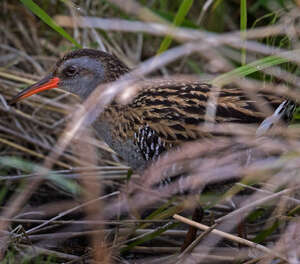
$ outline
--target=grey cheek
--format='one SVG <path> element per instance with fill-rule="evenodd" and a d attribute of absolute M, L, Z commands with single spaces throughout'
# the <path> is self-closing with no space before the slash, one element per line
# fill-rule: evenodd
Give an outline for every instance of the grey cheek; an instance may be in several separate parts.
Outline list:
<path fill-rule="evenodd" d="M 81 78 L 87 82 L 92 82 L 93 81 L 95 77 L 94 74 L 93 74 L 89 72 L 90 73 L 84 73 Z"/>
<path fill-rule="evenodd" d="M 64 80 L 61 84 L 60 82 L 59 88 L 60 88 L 66 91 L 77 94 L 78 96 L 81 89 L 81 83 L 76 80 L 70 79 L 72 80 Z"/>
<path fill-rule="evenodd" d="M 66 81 L 65 81 L 60 85 L 62 89 L 63 89 L 70 92 L 75 92 L 73 91 L 74 87 L 72 84 L 72 81 L 68 80 Z"/>
<path fill-rule="evenodd" d="M 85 77 L 80 78 L 80 80 L 74 80 L 73 82 L 73 86 L 76 87 L 73 92 L 80 96 L 82 99 L 86 99 L 93 91 L 97 86 L 99 84 L 99 80 L 95 79 L 93 74 L 87 74 L 83 76 Z"/>

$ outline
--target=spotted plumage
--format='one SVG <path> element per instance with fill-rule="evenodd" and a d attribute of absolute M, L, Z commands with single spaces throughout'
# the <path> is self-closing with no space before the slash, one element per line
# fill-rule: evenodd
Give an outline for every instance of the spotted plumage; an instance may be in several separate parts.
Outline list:
<path fill-rule="evenodd" d="M 294 103 L 274 95 L 262 92 L 257 94 L 260 99 L 260 106 L 268 106 L 274 113 L 263 112 L 254 101 L 241 89 L 231 86 L 224 87 L 219 91 L 209 84 L 189 81 L 164 81 L 160 82 L 144 81 L 140 84 L 140 90 L 128 105 L 122 105 L 114 101 L 106 108 L 93 125 L 98 133 L 110 147 L 116 151 L 133 169 L 145 168 L 151 160 L 157 159 L 160 154 L 185 142 L 215 136 L 212 134 L 204 131 L 198 126 L 207 121 L 221 123 L 231 122 L 238 123 L 257 124 L 261 134 L 280 119 L 290 120 L 294 107 Z M 14 98 L 14 102 L 46 89 L 58 87 L 78 95 L 84 100 L 100 84 L 114 81 L 130 70 L 115 57 L 109 54 L 99 51 L 87 49 L 70 52 L 58 62 L 51 73 L 41 81 L 26 89 Z M 213 94 L 217 99 L 215 120 L 205 120 L 208 100 Z"/>
<path fill-rule="evenodd" d="M 134 133 L 134 139 L 135 143 L 138 147 L 140 152 L 143 156 L 146 161 L 149 161 L 157 159 L 160 154 L 165 151 L 166 151 L 166 144 L 164 140 L 159 136 L 157 132 L 147 125 L 143 125 L 138 128 L 138 131 Z"/>

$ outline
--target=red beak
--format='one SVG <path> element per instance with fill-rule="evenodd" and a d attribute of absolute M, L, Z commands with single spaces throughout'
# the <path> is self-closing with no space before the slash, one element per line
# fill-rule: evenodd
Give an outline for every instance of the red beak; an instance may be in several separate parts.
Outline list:
<path fill-rule="evenodd" d="M 48 76 L 47 76 L 40 81 L 26 88 L 15 96 L 15 97 L 8 103 L 13 104 L 17 102 L 34 94 L 47 90 L 58 87 L 59 79 L 58 77 L 53 77 L 50 75 Z"/>

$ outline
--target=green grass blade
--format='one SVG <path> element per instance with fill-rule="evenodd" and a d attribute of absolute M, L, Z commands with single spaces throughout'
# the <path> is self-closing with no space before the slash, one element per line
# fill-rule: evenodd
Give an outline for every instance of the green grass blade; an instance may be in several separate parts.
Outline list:
<path fill-rule="evenodd" d="M 280 54 L 276 55 L 272 55 L 259 60 L 253 62 L 235 69 L 227 73 L 221 75 L 212 80 L 212 84 L 218 86 L 222 86 L 227 84 L 231 82 L 234 78 L 243 77 L 258 71 L 260 71 L 264 69 L 287 62 L 294 57 L 296 57 L 300 56 L 300 49 L 296 50 L 290 51 L 284 53 L 284 57 L 280 57 Z"/>
<path fill-rule="evenodd" d="M 269 236 L 277 230 L 275 229 L 278 229 L 280 223 L 277 219 L 270 227 L 265 229 L 260 232 L 256 236 L 252 241 L 256 243 L 261 243 L 265 241 L 268 236 Z"/>
<path fill-rule="evenodd" d="M 176 13 L 175 16 L 172 12 L 162 11 L 155 9 L 150 9 L 153 13 L 162 18 L 166 21 L 172 23 L 175 19 Z M 191 20 L 185 17 L 180 25 L 180 26 L 193 29 L 200 29 L 200 27 L 195 23 Z"/>
<path fill-rule="evenodd" d="M 32 173 L 38 171 L 42 171 L 42 167 L 31 162 L 15 157 L 11 157 L 3 156 L 5 157 L 0 157 L 0 166 L 8 167 L 12 168 L 16 168 L 23 171 L 28 173 Z M 56 184 L 56 185 L 73 194 L 77 194 L 81 191 L 80 187 L 75 181 L 71 179 L 67 179 L 60 174 L 56 173 L 49 172 L 45 177 L 47 179 L 51 181 Z"/>
<path fill-rule="evenodd" d="M 181 25 L 183 21 L 193 4 L 193 0 L 183 0 L 175 17 L 173 23 L 176 27 L 177 26 Z M 172 41 L 172 39 L 170 36 L 166 36 L 162 42 L 158 51 L 157 54 L 159 54 L 167 50 L 170 45 Z"/>
<path fill-rule="evenodd" d="M 167 223 L 167 224 L 161 227 L 156 229 L 155 231 L 143 236 L 132 242 L 126 247 L 121 250 L 122 253 L 126 252 L 135 247 L 146 242 L 154 239 L 166 231 L 171 229 L 177 226 L 178 224 L 179 223 L 174 223 L 170 222 L 172 223 Z"/>
<path fill-rule="evenodd" d="M 246 39 L 247 20 L 247 0 L 241 0 L 240 3 L 240 25 L 241 37 L 242 39 Z M 247 48 L 243 47 L 241 53 L 241 65 L 245 65 L 246 63 L 246 49 Z"/>
<path fill-rule="evenodd" d="M 35 3 L 31 0 L 20 0 L 22 3 L 45 23 L 72 43 L 78 48 L 79 48 L 83 47 L 74 39 L 61 27 L 42 9 Z"/>

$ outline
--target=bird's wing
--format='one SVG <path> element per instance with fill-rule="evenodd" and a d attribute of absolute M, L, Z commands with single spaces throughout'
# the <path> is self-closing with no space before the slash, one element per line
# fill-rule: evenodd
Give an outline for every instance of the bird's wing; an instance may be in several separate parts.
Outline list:
<path fill-rule="evenodd" d="M 169 85 L 165 83 L 148 88 L 138 93 L 131 103 L 125 106 L 116 106 L 123 108 L 115 112 L 119 115 L 122 111 L 121 120 L 115 124 L 120 127 L 113 130 L 118 132 L 120 137 L 134 138 L 135 143 L 143 154 L 146 160 L 150 160 L 158 156 L 164 151 L 179 145 L 187 141 L 196 140 L 202 138 L 208 138 L 213 135 L 200 129 L 200 125 L 205 121 L 208 101 L 210 100 L 210 96 L 215 94 L 217 99 L 216 112 L 214 122 L 216 123 L 235 122 L 233 123 L 259 124 L 270 115 L 271 111 L 267 114 L 260 109 L 256 104 L 255 97 L 251 99 L 244 91 L 235 87 L 225 87 L 218 91 L 213 90 L 209 84 L 195 83 L 177 83 Z M 269 109 L 276 109 L 285 100 L 280 97 L 264 93 L 258 93 L 257 96 L 260 100 L 260 106 L 265 106 Z"/>
<path fill-rule="evenodd" d="M 256 104 L 254 99 L 250 99 L 242 90 L 235 87 L 225 87 L 218 93 L 212 90 L 211 86 L 207 84 L 197 83 L 177 83 L 169 86 L 165 85 L 158 86 L 147 89 L 140 93 L 134 100 L 130 106 L 137 117 L 141 118 L 139 126 L 136 130 L 140 130 L 141 125 L 147 131 L 150 129 L 156 132 L 157 136 L 162 140 L 172 145 L 177 145 L 184 141 L 188 141 L 209 136 L 209 134 L 199 130 L 199 125 L 205 121 L 207 108 L 207 103 L 210 97 L 213 93 L 217 93 L 217 97 L 216 112 L 214 121 L 218 123 L 232 122 L 236 123 L 259 124 L 269 115 L 260 110 Z M 264 104 L 270 109 L 274 110 L 282 103 L 283 99 L 279 97 L 264 93 L 260 93 L 256 96 L 260 99 L 261 106 Z"/>

